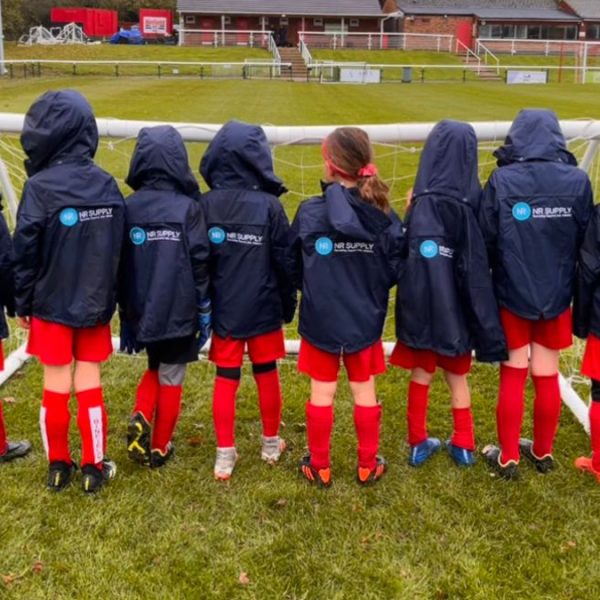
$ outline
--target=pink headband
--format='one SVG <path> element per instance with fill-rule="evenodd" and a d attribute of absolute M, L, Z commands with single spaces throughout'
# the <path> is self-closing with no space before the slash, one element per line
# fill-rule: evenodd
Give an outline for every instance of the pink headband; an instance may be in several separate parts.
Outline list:
<path fill-rule="evenodd" d="M 336 174 L 336 173 L 348 179 L 354 180 L 367 177 L 376 176 L 378 172 L 376 165 L 372 163 L 370 163 L 358 170 L 357 176 L 354 176 L 346 172 L 336 165 L 333 162 L 329 155 L 325 138 L 322 144 L 322 154 L 324 159 L 332 173 Z"/>
<path fill-rule="evenodd" d="M 378 172 L 376 165 L 372 163 L 370 163 L 358 170 L 358 176 L 361 177 L 368 177 L 375 176 L 379 173 Z"/>

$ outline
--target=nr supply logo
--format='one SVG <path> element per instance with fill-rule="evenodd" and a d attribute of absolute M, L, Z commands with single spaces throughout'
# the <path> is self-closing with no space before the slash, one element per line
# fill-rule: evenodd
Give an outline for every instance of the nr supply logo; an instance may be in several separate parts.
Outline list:
<path fill-rule="evenodd" d="M 263 245 L 263 235 L 240 232 L 225 232 L 221 227 L 215 226 L 208 229 L 208 236 L 211 243 L 218 245 L 226 242 L 244 245 L 259 246 Z"/>
<path fill-rule="evenodd" d="M 439 244 L 433 240 L 426 240 L 421 243 L 419 247 L 419 251 L 422 256 L 427 259 L 432 259 L 438 256 L 438 255 L 445 258 L 453 258 L 454 254 L 454 249 Z"/>
<path fill-rule="evenodd" d="M 570 218 L 572 215 L 572 207 L 547 207 L 549 206 L 532 208 L 527 202 L 518 202 L 513 206 L 512 211 L 513 218 L 521 222 L 529 220 L 530 218 L 541 219 Z"/>
<path fill-rule="evenodd" d="M 66 227 L 72 227 L 81 222 L 86 222 L 107 219 L 111 219 L 113 216 L 113 208 L 99 208 L 80 210 L 70 207 L 69 207 L 62 210 L 59 215 L 59 219 L 62 225 Z"/>
<path fill-rule="evenodd" d="M 345 241 L 337 241 L 335 242 L 328 237 L 320 237 L 315 242 L 315 251 L 322 256 L 327 256 L 333 253 L 342 254 L 373 254 L 374 250 L 374 243 L 367 242 Z"/>
<path fill-rule="evenodd" d="M 181 242 L 181 232 L 170 229 L 159 228 L 146 230 L 137 226 L 130 229 L 129 236 L 132 243 L 137 246 L 142 245 L 147 242 L 156 242 L 160 241 L 167 242 Z"/>

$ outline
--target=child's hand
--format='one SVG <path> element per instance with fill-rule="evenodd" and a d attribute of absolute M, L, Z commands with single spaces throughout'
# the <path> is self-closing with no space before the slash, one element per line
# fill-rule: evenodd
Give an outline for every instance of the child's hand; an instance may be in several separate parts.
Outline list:
<path fill-rule="evenodd" d="M 23 317 L 19 317 L 17 318 L 17 322 L 19 327 L 25 330 L 29 330 L 31 326 L 31 317 L 29 316 L 25 316 Z"/>

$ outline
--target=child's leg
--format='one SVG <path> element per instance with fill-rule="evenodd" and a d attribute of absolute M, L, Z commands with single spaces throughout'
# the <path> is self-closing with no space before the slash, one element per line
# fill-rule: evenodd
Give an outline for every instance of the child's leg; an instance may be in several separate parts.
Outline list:
<path fill-rule="evenodd" d="M 528 372 L 528 345 L 509 351 L 509 360 L 501 364 L 500 372 L 500 381 L 496 414 L 497 418 L 497 430 L 501 452 L 500 459 L 501 464 L 505 465 L 510 461 L 519 462 L 520 455 L 519 446 L 519 441 L 524 410 L 524 394 L 525 384 Z"/>
<path fill-rule="evenodd" d="M 152 435 L 152 451 L 158 450 L 163 456 L 167 454 L 180 412 L 183 382 L 185 378 L 186 364 L 170 364 L 160 363 L 158 373 L 159 388 L 154 429 Z"/>
<path fill-rule="evenodd" d="M 98 469 L 102 469 L 104 456 L 106 452 L 107 430 L 107 415 L 104 403 L 100 377 L 101 366 L 100 362 L 76 361 L 73 379 L 76 397 L 78 402 L 78 411 L 77 420 L 82 442 L 82 466 L 89 465 L 95 465 Z"/>
<path fill-rule="evenodd" d="M 236 395 L 240 384 L 241 374 L 241 367 L 223 367 L 217 365 L 216 375 L 213 393 L 213 419 L 218 448 L 231 448 L 235 446 L 235 411 Z"/>
<path fill-rule="evenodd" d="M 600 472 L 600 381 L 593 379 L 592 382 L 592 401 L 590 405 L 590 434 L 592 450 L 592 464 L 595 471 Z"/>
<path fill-rule="evenodd" d="M 40 427 L 45 450 L 50 463 L 57 462 L 72 463 L 69 447 L 69 430 L 70 418 L 69 405 L 71 385 L 71 364 L 59 366 L 44 366 L 44 388 L 40 416 Z"/>
<path fill-rule="evenodd" d="M 559 351 L 551 349 L 537 343 L 532 343 L 531 364 L 532 377 L 535 389 L 534 412 L 534 438 L 532 452 L 536 458 L 542 458 L 552 454 L 553 444 L 559 421 L 561 406 L 560 392 L 558 379 L 559 361 Z"/>
<path fill-rule="evenodd" d="M 330 444 L 333 425 L 333 404 L 337 387 L 337 381 L 325 382 L 311 378 L 311 399 L 306 405 L 307 432 L 308 444 L 312 467 L 319 470 L 330 468 Z"/>
<path fill-rule="evenodd" d="M 157 368 L 153 369 L 150 365 L 144 373 L 137 388 L 135 405 L 133 410 L 133 414 L 140 413 L 148 423 L 152 423 L 159 393 L 159 373 Z"/>
<path fill-rule="evenodd" d="M 433 378 L 433 373 L 430 373 L 419 367 L 415 367 L 411 373 L 411 379 L 409 384 L 407 413 L 408 427 L 408 441 L 411 446 L 417 445 L 425 441 L 428 437 L 427 426 L 426 427 L 429 390 L 429 387 Z"/>
<path fill-rule="evenodd" d="M 8 443 L 5 425 L 2 405 L 2 401 L 0 399 L 0 455 L 5 454 L 8 448 Z"/>
<path fill-rule="evenodd" d="M 363 468 L 371 471 L 377 467 L 377 455 L 379 448 L 380 429 L 382 408 L 377 402 L 375 384 L 375 379 L 372 375 L 367 382 L 349 382 L 354 401 L 354 421 L 358 444 L 358 463 L 359 469 Z"/>
<path fill-rule="evenodd" d="M 444 371 L 445 378 L 451 392 L 451 401 L 454 429 L 451 441 L 452 445 L 471 451 L 475 449 L 474 433 L 470 391 L 466 374 L 460 375 Z"/>
<path fill-rule="evenodd" d="M 266 362 L 268 363 L 252 364 L 253 373 L 258 391 L 259 404 L 262 424 L 263 436 L 268 437 L 275 437 L 279 435 L 279 430 L 281 418 L 282 398 L 279 375 L 276 361 Z"/>

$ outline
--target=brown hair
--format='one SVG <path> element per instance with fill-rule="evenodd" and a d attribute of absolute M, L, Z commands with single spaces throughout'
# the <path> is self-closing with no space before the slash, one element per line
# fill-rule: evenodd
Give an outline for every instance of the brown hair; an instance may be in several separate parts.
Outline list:
<path fill-rule="evenodd" d="M 373 152 L 368 135 L 364 130 L 354 127 L 341 127 L 334 130 L 326 139 L 323 146 L 325 159 L 329 164 L 333 171 L 346 178 L 355 180 L 361 197 L 366 202 L 375 206 L 386 213 L 390 212 L 389 188 L 386 183 L 381 180 L 377 174 L 363 176 L 359 174 L 362 169 L 373 163 Z"/>

